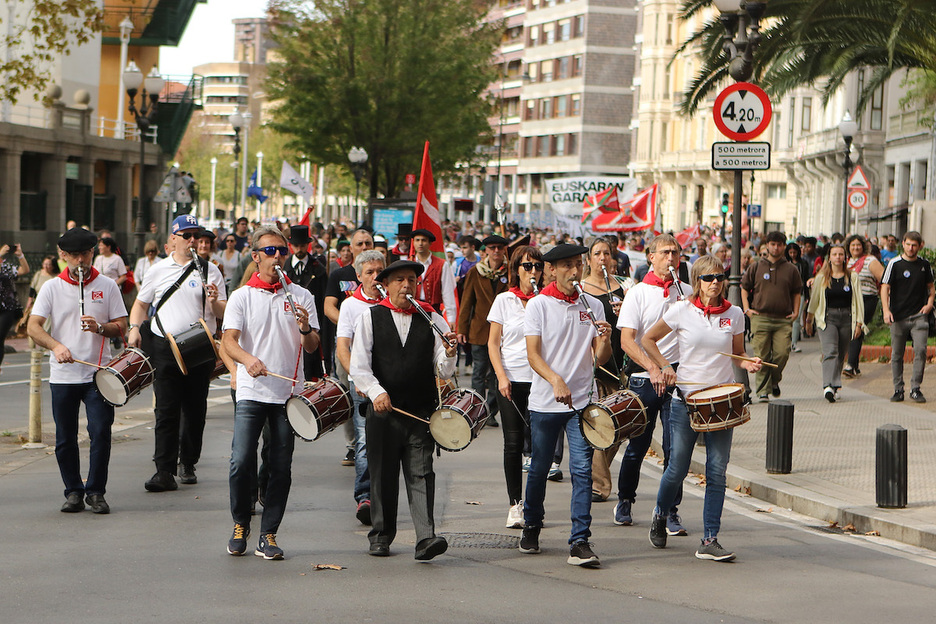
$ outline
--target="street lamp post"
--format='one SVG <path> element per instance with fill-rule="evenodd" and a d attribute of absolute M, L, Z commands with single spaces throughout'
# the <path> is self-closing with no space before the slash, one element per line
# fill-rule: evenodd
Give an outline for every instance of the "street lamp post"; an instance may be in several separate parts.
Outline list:
<path fill-rule="evenodd" d="M 140 153 L 139 188 L 135 230 L 135 241 L 136 253 L 142 257 L 144 244 L 144 220 L 143 207 L 146 195 L 145 190 L 145 155 L 146 135 L 156 117 L 159 95 L 165 84 L 165 80 L 159 74 L 157 68 L 153 67 L 149 75 L 144 79 L 142 73 L 131 60 L 122 76 L 129 100 L 128 110 L 133 114 L 139 131 Z M 136 107 L 135 98 L 141 85 L 143 86 L 139 108 Z"/>
<path fill-rule="evenodd" d="M 217 165 L 218 161 L 217 157 L 212 157 L 210 161 L 211 167 L 211 187 L 209 208 L 206 214 L 207 218 L 215 219 L 215 201 L 216 181 Z"/>
<path fill-rule="evenodd" d="M 352 147 L 348 154 L 348 158 L 351 164 L 351 169 L 356 182 L 356 192 L 355 196 L 356 212 L 356 223 L 359 227 L 363 222 L 362 217 L 362 211 L 360 206 L 359 197 L 360 183 L 364 173 L 368 155 L 364 148 Z"/>
<path fill-rule="evenodd" d="M 234 131 L 234 144 L 233 148 L 234 160 L 233 164 L 234 170 L 234 182 L 233 189 L 232 220 L 236 221 L 238 217 L 238 177 L 239 155 L 241 151 L 240 142 L 240 132 L 244 122 L 243 115 L 240 114 L 239 109 L 236 109 L 234 113 L 230 116 L 230 122 Z"/>
<path fill-rule="evenodd" d="M 119 68 L 127 67 L 128 46 L 134 26 L 128 16 L 125 16 L 119 25 L 120 37 L 120 63 Z M 119 79 L 118 100 L 118 113 L 117 126 L 115 130 L 115 135 L 117 139 L 125 139 L 125 119 L 123 102 L 122 100 L 125 87 L 123 72 L 121 71 Z"/>
<path fill-rule="evenodd" d="M 853 164 L 850 154 L 853 139 L 858 130 L 858 123 L 852 119 L 848 111 L 846 111 L 845 115 L 839 125 L 839 130 L 845 144 L 843 167 L 844 169 L 844 177 L 842 213 L 842 227 L 841 234 L 846 237 L 848 233 L 849 221 L 848 186 L 848 180 Z"/>
<path fill-rule="evenodd" d="M 245 161 L 241 169 L 241 200 L 243 203 L 243 215 L 247 216 L 247 189 L 249 158 L 249 138 L 250 124 L 252 116 L 248 111 L 242 114 L 243 122 L 243 131 L 244 135 L 243 142 L 243 151 L 245 155 Z"/>
<path fill-rule="evenodd" d="M 262 188 L 262 174 L 263 152 L 259 151 L 257 154 L 258 163 L 257 170 L 257 176 L 256 183 L 258 188 Z M 262 220 L 263 217 L 262 212 L 263 208 L 262 203 L 259 196 L 257 199 L 257 205 L 258 219 Z"/>

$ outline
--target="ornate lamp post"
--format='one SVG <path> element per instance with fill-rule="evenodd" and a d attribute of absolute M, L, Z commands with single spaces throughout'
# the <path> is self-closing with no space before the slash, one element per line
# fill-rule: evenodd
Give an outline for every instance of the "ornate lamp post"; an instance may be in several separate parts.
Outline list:
<path fill-rule="evenodd" d="M 206 217 L 211 219 L 215 218 L 215 201 L 216 181 L 217 165 L 218 161 L 217 157 L 212 157 L 210 161 L 211 167 L 211 187 L 209 207 Z"/>
<path fill-rule="evenodd" d="M 856 121 L 852 120 L 850 114 L 846 111 L 845 115 L 838 127 L 845 144 L 843 167 L 844 169 L 842 228 L 841 232 L 843 236 L 847 236 L 848 232 L 849 224 L 848 185 L 848 180 L 853 164 L 850 154 L 853 139 L 858 130 L 858 125 Z"/>
<path fill-rule="evenodd" d="M 240 142 L 240 131 L 244 123 L 244 119 L 237 108 L 234 113 L 230 116 L 230 122 L 234 131 L 234 145 L 233 149 L 234 159 L 233 165 L 234 169 L 234 192 L 232 208 L 232 221 L 238 218 L 237 210 L 238 204 L 238 179 L 239 155 L 241 151 Z"/>
<path fill-rule="evenodd" d="M 145 189 L 145 153 L 146 135 L 156 117 L 159 95 L 165 84 L 165 80 L 159 74 L 157 68 L 153 67 L 149 75 L 144 79 L 142 73 L 131 60 L 122 76 L 129 100 L 128 109 L 134 116 L 139 132 L 140 150 L 139 195 L 136 215 L 135 240 L 136 254 L 143 256 L 144 238 L 144 214 L 143 207 L 146 196 Z M 135 103 L 135 98 L 141 85 L 143 85 L 139 109 Z"/>
<path fill-rule="evenodd" d="M 364 173 L 368 155 L 364 148 L 352 147 L 348 154 L 348 158 L 351 164 L 351 169 L 355 179 L 356 183 L 355 206 L 356 204 L 356 225 L 360 226 L 362 222 L 362 211 L 360 206 L 359 197 L 360 183 Z"/>
<path fill-rule="evenodd" d="M 127 63 L 128 49 L 129 43 L 134 26 L 128 16 L 125 16 L 119 25 L 120 39 L 120 68 L 126 67 Z M 123 72 L 121 72 L 119 80 L 118 100 L 118 115 L 117 126 L 115 130 L 115 137 L 121 139 L 125 139 L 125 123 L 124 108 L 122 100 L 125 87 Z"/>

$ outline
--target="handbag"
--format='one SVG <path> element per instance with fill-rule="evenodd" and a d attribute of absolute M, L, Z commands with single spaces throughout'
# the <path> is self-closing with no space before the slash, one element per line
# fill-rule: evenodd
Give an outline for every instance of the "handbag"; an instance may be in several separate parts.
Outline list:
<path fill-rule="evenodd" d="M 928 330 L 928 337 L 932 338 L 936 336 L 936 310 L 932 310 L 927 314 Z"/>
<path fill-rule="evenodd" d="M 126 273 L 126 278 L 121 286 L 121 290 L 122 294 L 128 294 L 134 291 L 136 284 L 134 275 L 133 271 L 128 269 Z"/>

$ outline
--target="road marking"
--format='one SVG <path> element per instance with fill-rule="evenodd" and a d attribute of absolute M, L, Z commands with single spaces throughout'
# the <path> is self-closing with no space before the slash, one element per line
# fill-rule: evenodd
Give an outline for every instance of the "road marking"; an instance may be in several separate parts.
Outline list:
<path fill-rule="evenodd" d="M 4 382 L 0 382 L 0 387 L 16 385 L 21 384 L 26 384 L 30 383 L 30 379 L 15 381 Z M 42 382 L 48 382 L 50 378 L 46 377 L 41 379 Z"/>

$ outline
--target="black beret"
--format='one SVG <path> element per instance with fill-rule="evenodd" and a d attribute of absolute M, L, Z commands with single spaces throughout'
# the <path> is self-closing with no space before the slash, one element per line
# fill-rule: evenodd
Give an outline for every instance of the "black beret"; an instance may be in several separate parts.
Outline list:
<path fill-rule="evenodd" d="M 407 260 L 399 260 L 392 263 L 380 272 L 377 277 L 377 281 L 383 281 L 389 278 L 391 274 L 399 270 L 414 270 L 417 277 L 424 272 L 424 267 L 421 263 Z"/>
<path fill-rule="evenodd" d="M 98 239 L 96 235 L 89 231 L 79 227 L 75 227 L 64 233 L 58 240 L 58 247 L 64 251 L 70 253 L 81 253 L 93 248 L 98 243 Z"/>
<path fill-rule="evenodd" d="M 498 235 L 491 235 L 482 240 L 482 245 L 486 246 L 493 244 L 506 245 L 510 242 L 508 240 Z"/>
<path fill-rule="evenodd" d="M 436 242 L 436 236 L 431 232 L 425 229 L 418 229 L 412 231 L 411 236 L 413 237 L 420 236 L 424 236 L 430 240 L 430 242 Z"/>
<path fill-rule="evenodd" d="M 582 246 L 563 243 L 556 246 L 547 253 L 543 255 L 543 259 L 545 262 L 554 263 L 560 260 L 577 256 L 579 256 L 588 252 L 587 248 Z"/>

